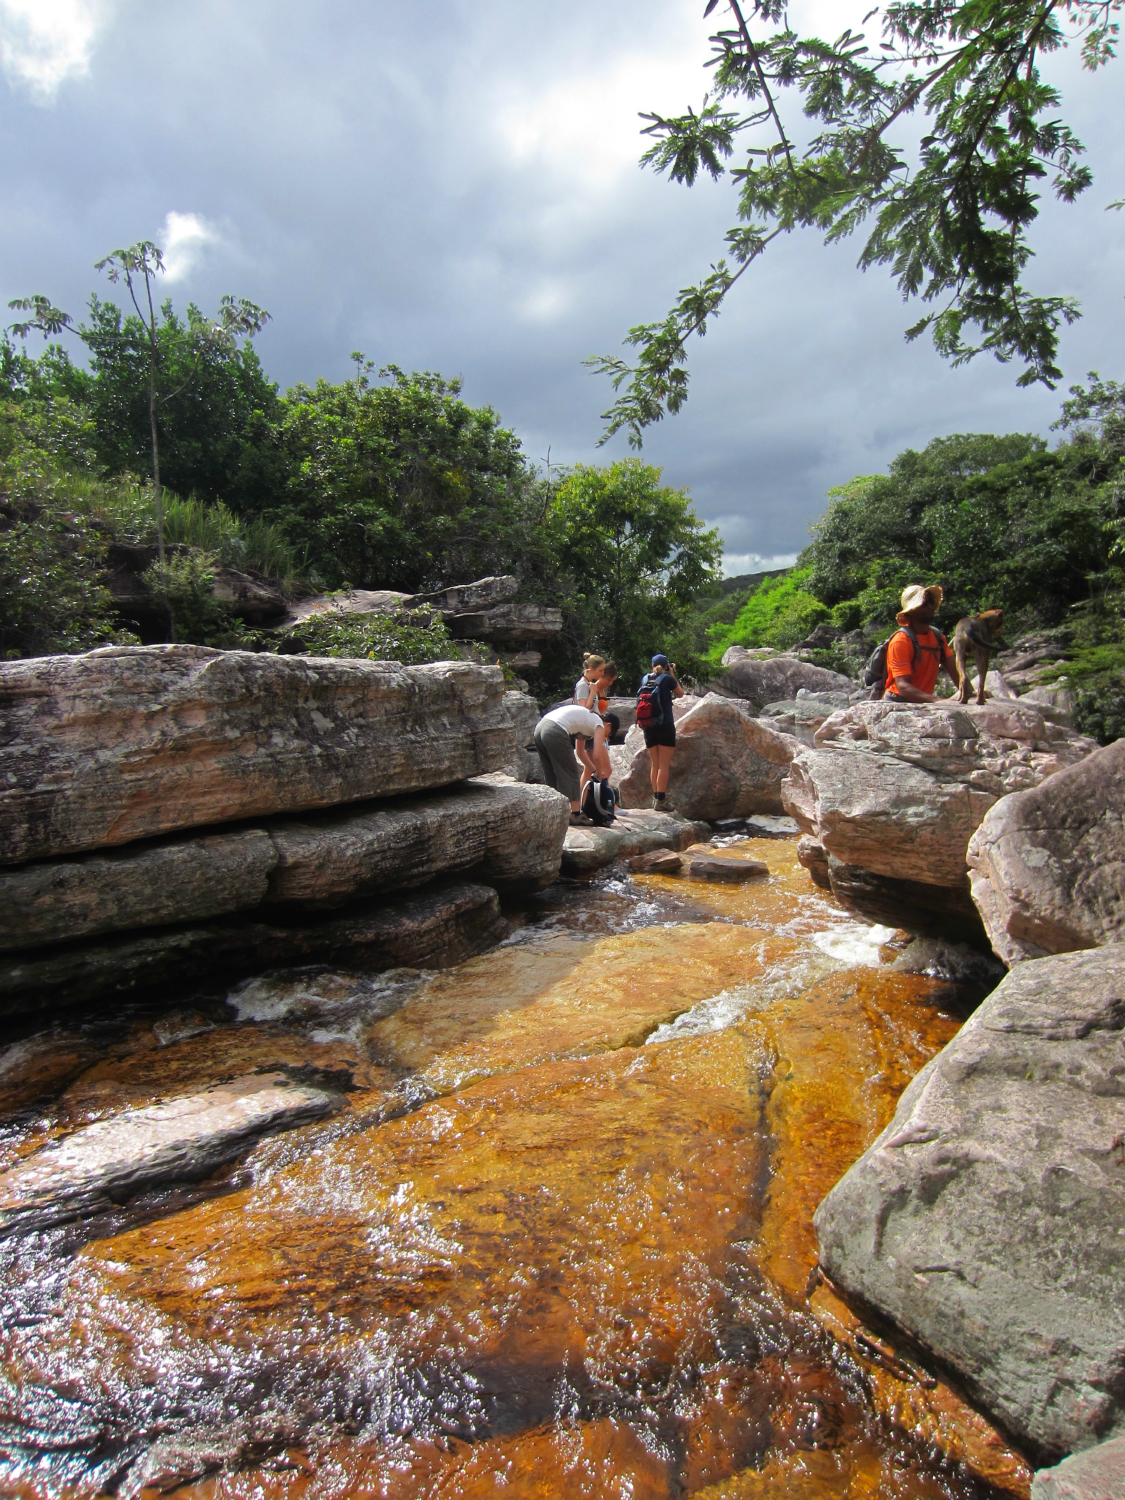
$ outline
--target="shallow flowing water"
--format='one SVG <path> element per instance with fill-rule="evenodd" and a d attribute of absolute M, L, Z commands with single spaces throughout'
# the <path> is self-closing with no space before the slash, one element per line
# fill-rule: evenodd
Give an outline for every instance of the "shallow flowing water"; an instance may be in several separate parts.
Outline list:
<path fill-rule="evenodd" d="M 736 887 L 614 872 L 526 900 L 503 947 L 448 971 L 374 976 L 312 970 L 261 977 L 169 1010 L 141 1003 L 111 1018 L 85 1014 L 19 1037 L 0 1053 L 0 1170 L 82 1125 L 249 1072 L 281 1072 L 347 1093 L 334 1118 L 267 1139 L 209 1180 L 149 1192 L 87 1220 L 1 1244 L 3 1337 L 0 1368 L 0 1484 L 21 1497 L 172 1493 L 195 1497 L 672 1497 L 975 1497 L 1028 1494 L 1026 1466 L 912 1348 L 861 1321 L 815 1278 L 814 1206 L 887 1121 L 906 1082 L 955 1033 L 969 997 L 947 981 L 893 971 L 894 934 L 853 922 L 808 881 L 789 839 L 729 837 L 727 853 L 766 861 L 771 878 Z"/>

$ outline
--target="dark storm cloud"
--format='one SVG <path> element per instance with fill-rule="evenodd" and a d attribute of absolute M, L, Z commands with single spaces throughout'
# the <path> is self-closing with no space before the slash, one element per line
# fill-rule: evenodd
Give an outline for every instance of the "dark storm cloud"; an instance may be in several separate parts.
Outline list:
<path fill-rule="evenodd" d="M 4 201 L 0 238 L 0 296 L 41 290 L 76 310 L 97 282 L 90 265 L 111 247 L 167 231 L 169 213 L 199 216 L 201 235 L 181 234 L 173 299 L 209 307 L 227 290 L 253 297 L 275 315 L 259 343 L 265 367 L 283 384 L 345 375 L 356 347 L 378 361 L 463 375 L 469 400 L 493 404 L 536 460 L 600 462 L 627 452 L 623 436 L 597 451 L 598 417 L 611 393 L 580 365 L 589 352 L 615 352 L 628 325 L 662 316 L 675 292 L 714 260 L 729 213 L 729 188 L 706 183 L 689 192 L 637 170 L 637 109 L 677 110 L 702 96 L 707 33 L 698 4 L 573 1 L 565 7 L 454 4 L 427 8 L 341 1 L 306 6 L 262 0 L 162 8 L 103 0 L 0 0 L 0 25 L 21 13 L 101 18 L 86 73 L 72 72 L 45 103 L 16 74 L 0 91 Z M 827 250 L 807 235 L 773 247 L 692 355 L 692 396 L 684 412 L 646 436 L 645 456 L 693 493 L 700 514 L 723 530 L 731 571 L 799 551 L 831 485 L 883 467 L 901 449 L 953 431 L 1048 430 L 1059 396 L 1015 388 L 1015 372 L 989 361 L 951 372 L 925 344 L 904 345 L 901 331 L 912 318 L 885 275 L 855 271 L 858 243 Z M 1089 79 L 1069 56 L 1058 63 L 1068 113 L 1087 142 L 1098 184 L 1075 209 L 1046 206 L 1032 283 L 1081 298 L 1087 317 L 1064 337 L 1063 363 L 1070 379 L 1093 367 L 1121 375 L 1124 216 L 1103 211 L 1125 176 L 1118 72 Z M 835 29 L 841 7 L 820 5 Z"/>

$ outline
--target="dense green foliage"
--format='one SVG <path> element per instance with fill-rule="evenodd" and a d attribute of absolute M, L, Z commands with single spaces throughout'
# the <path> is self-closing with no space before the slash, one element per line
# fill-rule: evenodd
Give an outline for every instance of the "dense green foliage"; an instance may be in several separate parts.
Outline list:
<path fill-rule="evenodd" d="M 363 616 L 342 614 L 327 614 L 308 620 L 286 633 L 286 641 L 304 645 L 310 654 L 316 656 L 394 660 L 410 665 L 450 659 L 456 655 L 456 648 L 441 620 L 437 617 L 428 624 L 403 622 L 392 615 Z"/>
<path fill-rule="evenodd" d="M 880 17 L 873 35 L 844 31 L 834 43 L 792 28 L 785 0 L 725 0 L 732 24 L 712 37 L 711 89 L 701 108 L 677 117 L 644 115 L 655 143 L 641 160 L 689 187 L 702 172 L 721 179 L 739 138 L 750 133 L 744 162 L 729 173 L 737 188 L 737 224 L 725 236 L 733 267 L 720 258 L 700 285 L 686 287 L 663 322 L 634 327 L 625 342 L 640 351 L 634 367 L 613 356 L 593 360 L 623 393 L 606 414 L 608 436 L 625 427 L 637 447 L 644 427 L 681 408 L 687 394 L 686 341 L 716 315 L 731 287 L 772 240 L 801 228 L 815 229 L 830 243 L 868 229 L 859 266 L 888 265 L 904 297 L 935 305 L 906 332 L 910 339 L 929 329 L 939 352 L 959 365 L 983 350 L 1024 365 L 1019 381 L 1053 384 L 1062 376 L 1055 362 L 1060 328 L 1080 315 L 1073 297 L 1033 294 L 1021 282 L 1032 253 L 1028 235 L 1047 179 L 1057 198 L 1069 203 L 1093 181 L 1080 142 L 1059 115 L 1060 95 L 1040 74 L 1040 58 L 1079 41 L 1084 65 L 1093 72 L 1115 55 L 1117 0 L 897 0 L 869 11 L 863 24 Z M 811 132 L 804 141 L 785 107 L 785 92 L 797 95 Z"/>
<path fill-rule="evenodd" d="M 777 578 L 767 578 L 751 593 L 729 626 L 719 626 L 712 631 L 709 660 L 716 665 L 729 645 L 735 644 L 751 647 L 770 647 L 783 650 L 791 648 L 805 637 L 819 624 L 831 618 L 829 609 L 808 591 L 811 569 L 801 567 Z"/>
<path fill-rule="evenodd" d="M 665 651 L 685 674 L 694 674 L 702 668 L 682 633 L 692 599 L 716 578 L 721 546 L 716 532 L 706 530 L 694 515 L 686 492 L 661 485 L 661 470 L 626 459 L 605 469 L 580 466 L 567 475 L 550 501 L 545 528 L 553 554 L 570 583 L 563 601 L 574 625 L 579 626 L 582 638 L 573 640 L 570 661 L 591 648 L 617 663 L 623 685 L 635 686 L 656 651 Z"/>

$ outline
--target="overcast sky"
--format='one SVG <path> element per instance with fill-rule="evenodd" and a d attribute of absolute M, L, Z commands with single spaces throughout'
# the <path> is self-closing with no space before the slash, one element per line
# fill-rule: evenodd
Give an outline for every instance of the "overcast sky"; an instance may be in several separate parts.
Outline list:
<path fill-rule="evenodd" d="M 629 325 L 662 317 L 678 289 L 705 272 L 733 218 L 730 183 L 681 188 L 639 168 L 638 111 L 680 112 L 704 94 L 708 31 L 701 0 L 570 0 L 560 4 L 439 0 L 428 5 L 369 0 L 194 0 L 188 5 L 151 5 L 139 0 L 0 0 L 0 202 L 0 298 L 42 292 L 76 313 L 98 281 L 91 265 L 114 247 L 153 237 L 168 253 L 170 295 L 212 310 L 223 291 L 251 297 L 274 315 L 258 344 L 266 370 L 282 384 L 347 376 L 354 348 L 377 361 L 462 376 L 468 401 L 494 406 L 534 460 L 605 462 L 628 453 L 624 434 L 598 451 L 599 415 L 612 398 L 607 383 L 581 367 L 585 355 L 616 352 Z M 1015 387 L 1016 370 L 985 359 L 953 372 L 922 342 L 906 346 L 901 333 L 914 318 L 883 271 L 857 272 L 859 240 L 828 250 L 809 234 L 772 245 L 703 342 L 693 340 L 689 405 L 646 436 L 644 452 L 724 535 L 728 574 L 792 561 L 830 486 L 883 468 L 902 449 L 954 431 L 1049 431 L 1060 396 Z M 1047 206 L 1039 222 L 1030 286 L 1080 298 L 1086 317 L 1062 338 L 1065 376 L 1125 376 L 1125 215 L 1104 208 L 1125 195 L 1124 62 L 1091 78 L 1070 54 L 1050 63 L 1097 180 L 1077 207 Z M 832 35 L 863 18 L 865 0 L 802 0 L 790 13 Z"/>

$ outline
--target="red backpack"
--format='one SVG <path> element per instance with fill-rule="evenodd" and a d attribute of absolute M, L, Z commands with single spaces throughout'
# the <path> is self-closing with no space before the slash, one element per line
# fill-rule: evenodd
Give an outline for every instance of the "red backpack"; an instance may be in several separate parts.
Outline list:
<path fill-rule="evenodd" d="M 638 690 L 636 712 L 636 724 L 643 730 L 656 728 L 664 722 L 664 712 L 660 701 L 659 678 L 658 674 L 647 674 Z"/>

